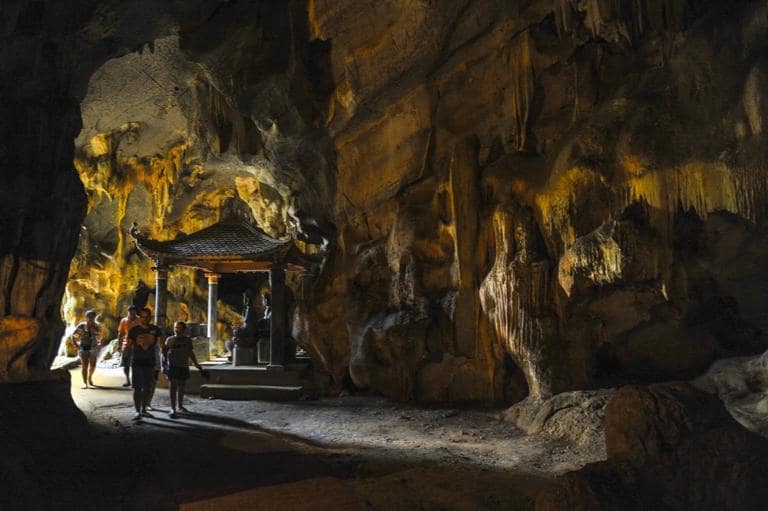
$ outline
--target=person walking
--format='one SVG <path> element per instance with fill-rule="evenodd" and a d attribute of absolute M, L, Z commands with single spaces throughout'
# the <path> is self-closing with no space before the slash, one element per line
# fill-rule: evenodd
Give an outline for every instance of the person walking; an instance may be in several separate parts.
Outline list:
<path fill-rule="evenodd" d="M 149 308 L 143 308 L 139 314 L 140 323 L 129 330 L 127 348 L 132 350 L 131 363 L 133 394 L 135 409 L 134 420 L 138 420 L 142 417 L 153 417 L 147 410 L 151 397 L 151 393 L 154 386 L 152 381 L 156 378 L 155 363 L 157 350 L 161 350 L 163 343 L 160 330 L 157 326 L 150 324 L 150 312 Z"/>
<path fill-rule="evenodd" d="M 83 390 L 95 386 L 93 382 L 93 376 L 95 369 L 101 343 L 101 327 L 96 322 L 97 313 L 93 310 L 88 310 L 85 314 L 85 320 L 77 325 L 73 334 L 73 338 L 78 348 L 78 353 L 81 363 L 82 368 Z"/>
<path fill-rule="evenodd" d="M 140 320 L 138 314 L 138 307 L 132 304 L 128 307 L 127 314 L 119 323 L 118 330 L 117 351 L 121 354 L 120 365 L 123 369 L 126 381 L 122 387 L 131 387 L 130 377 L 131 359 L 131 350 L 127 349 L 128 341 L 128 333 L 131 328 L 140 324 Z"/>
<path fill-rule="evenodd" d="M 151 404 L 153 400 L 155 394 L 156 388 L 160 373 L 162 369 L 162 354 L 160 349 L 155 350 L 155 359 L 153 377 L 150 388 L 146 407 L 148 411 L 157 411 Z M 161 336 L 164 332 L 164 329 L 160 329 Z"/>
<path fill-rule="evenodd" d="M 174 325 L 174 336 L 166 338 L 163 359 L 163 365 L 166 369 L 166 374 L 170 383 L 169 387 L 171 404 L 171 409 L 169 413 L 170 418 L 177 418 L 177 409 L 184 412 L 188 411 L 183 405 L 185 385 L 190 376 L 189 365 L 190 360 L 200 372 L 203 377 L 207 377 L 207 372 L 199 365 L 194 352 L 192 339 L 185 335 L 186 325 L 183 321 L 177 321 Z"/>

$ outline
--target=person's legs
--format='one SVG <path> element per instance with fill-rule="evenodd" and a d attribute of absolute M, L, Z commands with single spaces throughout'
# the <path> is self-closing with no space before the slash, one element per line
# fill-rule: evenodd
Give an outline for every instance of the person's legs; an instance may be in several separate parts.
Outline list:
<path fill-rule="evenodd" d="M 133 394 L 133 398 L 135 409 L 137 413 L 141 411 L 141 406 L 143 391 L 144 390 L 135 386 L 134 385 Z"/>
<path fill-rule="evenodd" d="M 87 380 L 89 365 L 89 352 L 78 351 L 78 354 L 80 359 L 83 383 L 83 388 L 87 388 L 88 378 Z"/>
<path fill-rule="evenodd" d="M 138 377 L 142 372 L 134 367 L 133 370 L 133 405 L 136 410 L 136 414 L 141 413 L 141 401 L 144 394 L 144 390 L 141 385 L 142 379 Z"/>
<path fill-rule="evenodd" d="M 177 399 L 176 401 L 177 390 L 178 384 L 176 380 L 172 379 L 169 382 L 169 389 L 171 405 L 171 412 L 174 413 L 176 412 L 176 407 Z"/>
<path fill-rule="evenodd" d="M 143 415 L 149 415 L 148 410 L 150 408 L 150 404 L 151 398 L 153 393 L 151 389 L 151 385 L 148 381 L 147 387 L 143 390 L 142 412 Z"/>
<path fill-rule="evenodd" d="M 146 416 L 151 416 L 148 412 L 149 406 L 154 390 L 153 376 L 155 372 L 152 367 L 141 367 L 140 371 L 136 371 L 137 367 L 133 367 L 133 378 L 134 384 L 137 380 L 141 381 L 142 390 L 141 403 L 141 413 Z"/>
<path fill-rule="evenodd" d="M 184 394 L 186 382 L 186 380 L 181 380 L 178 384 L 178 404 L 179 410 L 184 411 L 188 411 L 183 405 Z"/>
<path fill-rule="evenodd" d="M 93 376 L 96 366 L 98 355 L 98 350 L 91 350 L 89 358 L 89 365 L 88 384 L 91 386 L 95 386 L 93 382 Z"/>
<path fill-rule="evenodd" d="M 126 348 L 121 351 L 121 366 L 123 367 L 123 371 L 125 376 L 126 382 L 123 386 L 127 387 L 131 385 L 130 374 L 130 350 Z"/>
<path fill-rule="evenodd" d="M 145 368 L 141 367 L 133 367 L 133 397 L 136 413 L 134 416 L 135 421 L 140 418 L 141 414 L 144 410 L 144 405 L 143 403 L 146 390 L 146 385 L 144 376 Z"/>
<path fill-rule="evenodd" d="M 158 370 L 154 370 L 152 374 L 154 375 L 149 383 L 148 395 L 146 403 L 146 407 L 151 410 L 153 409 L 151 403 L 155 393 L 157 380 L 160 372 Z"/>

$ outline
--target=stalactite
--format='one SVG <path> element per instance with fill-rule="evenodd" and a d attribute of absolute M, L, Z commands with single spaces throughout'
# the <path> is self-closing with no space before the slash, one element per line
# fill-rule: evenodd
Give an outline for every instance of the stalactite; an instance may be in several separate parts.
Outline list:
<path fill-rule="evenodd" d="M 125 258 L 127 250 L 124 231 L 121 227 L 126 217 L 129 198 L 135 187 L 141 185 L 149 192 L 152 198 L 149 232 L 158 238 L 175 236 L 179 229 L 169 232 L 164 222 L 169 208 L 173 206 L 172 196 L 184 166 L 184 156 L 190 145 L 189 141 L 183 140 L 172 146 L 166 154 L 143 159 L 122 155 L 118 150 L 122 137 L 135 135 L 141 129 L 137 123 L 127 123 L 117 130 L 92 137 L 84 151 L 76 158 L 74 163 L 88 194 L 90 211 L 104 201 L 117 201 L 115 220 L 117 243 L 114 252 L 110 254 L 91 254 L 86 262 L 84 253 L 80 263 L 72 265 L 62 308 L 64 319 L 71 325 L 81 319 L 77 316 L 95 300 L 106 306 L 108 314 L 119 314 L 118 307 L 121 299 L 131 294 L 139 281 L 151 282 L 153 278 L 148 261 L 140 265 L 126 263 Z M 79 250 L 86 253 L 92 250 L 86 236 L 85 245 Z"/>
<path fill-rule="evenodd" d="M 530 37 L 527 31 L 518 37 L 517 41 L 510 47 L 508 59 L 510 66 L 510 72 L 512 79 L 511 97 L 513 116 L 515 120 L 514 145 L 516 150 L 521 151 L 525 149 L 527 139 L 528 123 L 531 103 L 533 99 L 535 85 L 532 52 Z"/>
<path fill-rule="evenodd" d="M 589 213 L 582 208 L 594 208 L 597 203 L 585 198 L 593 196 L 601 188 L 615 202 L 610 207 L 603 205 L 607 221 L 634 203 L 645 203 L 649 209 L 649 222 L 661 236 L 664 243 L 671 242 L 675 217 L 679 210 L 693 210 L 703 218 L 708 214 L 719 210 L 731 212 L 755 223 L 765 219 L 768 212 L 768 173 L 766 169 L 744 169 L 730 166 L 723 162 L 691 162 L 675 167 L 657 170 L 630 169 L 622 182 L 611 185 L 596 171 L 578 167 L 559 173 L 535 199 L 544 229 L 550 239 L 559 240 L 558 252 L 563 254 L 577 242 L 577 235 L 573 227 L 576 217 Z"/>
<path fill-rule="evenodd" d="M 573 27 L 574 10 L 572 4 L 572 0 L 553 0 L 553 12 L 555 16 L 555 23 L 559 36 L 570 32 Z"/>
<path fill-rule="evenodd" d="M 653 171 L 628 179 L 627 184 L 629 201 L 643 200 L 652 207 L 666 212 L 670 223 L 679 208 L 686 210 L 693 209 L 701 216 L 717 210 L 728 211 L 755 222 L 763 218 L 763 205 L 768 199 L 768 173 L 763 170 L 743 170 L 735 169 L 722 162 L 692 162 L 678 167 L 662 171 Z"/>
<path fill-rule="evenodd" d="M 610 220 L 594 232 L 577 240 L 566 252 L 560 260 L 558 267 L 558 280 L 566 295 L 571 296 L 575 275 L 582 275 L 597 285 L 609 284 L 620 280 L 624 275 L 626 254 L 614 236 L 618 223 L 614 220 Z"/>
<path fill-rule="evenodd" d="M 583 16 L 583 23 L 593 36 L 615 41 L 619 37 L 629 43 L 633 43 L 648 30 L 658 31 L 679 28 L 683 25 L 689 4 L 684 0 L 553 0 L 553 11 L 558 31 L 561 35 L 572 32 L 576 26 L 574 19 L 577 12 Z"/>
<path fill-rule="evenodd" d="M 557 175 L 551 182 L 545 191 L 535 196 L 535 201 L 540 213 L 543 228 L 550 239 L 560 239 L 560 250 L 571 246 L 576 239 L 576 234 L 573 224 L 573 218 L 581 213 L 578 208 L 579 202 L 585 202 L 589 208 L 596 205 L 583 200 L 589 193 L 607 187 L 604 177 L 593 170 L 581 167 L 575 167 Z"/>

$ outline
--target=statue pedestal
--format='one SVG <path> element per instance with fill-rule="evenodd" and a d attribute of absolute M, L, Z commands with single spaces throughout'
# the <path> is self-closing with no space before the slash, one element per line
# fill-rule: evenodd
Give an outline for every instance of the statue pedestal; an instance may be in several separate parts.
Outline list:
<path fill-rule="evenodd" d="M 256 365 L 257 356 L 257 352 L 256 348 L 246 348 L 235 346 L 234 350 L 233 359 L 233 366 Z"/>
<path fill-rule="evenodd" d="M 269 340 L 262 340 L 257 342 L 258 356 L 258 364 L 267 364 L 270 362 L 269 357 Z"/>

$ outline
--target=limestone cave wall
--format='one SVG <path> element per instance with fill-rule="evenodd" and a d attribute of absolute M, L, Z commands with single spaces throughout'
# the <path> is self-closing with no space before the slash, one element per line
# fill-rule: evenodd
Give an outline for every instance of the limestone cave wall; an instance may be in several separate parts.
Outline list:
<path fill-rule="evenodd" d="M 764 52 L 768 38 L 768 5 L 760 1 L 652 0 L 621 2 L 594 0 L 290 1 L 277 8 L 270 2 L 146 2 L 128 13 L 120 2 L 82 2 L 82 11 L 60 13 L 46 3 L 18 0 L 1 9 L 3 35 L 12 44 L 2 57 L 3 70 L 20 78 L 1 82 L 8 115 L 3 120 L 2 254 L 0 303 L 4 308 L 0 379 L 27 378 L 28 368 L 45 369 L 62 328 L 57 311 L 66 286 L 68 322 L 95 298 L 111 321 L 142 281 L 150 285 L 149 264 L 132 249 L 125 231 L 133 220 L 158 237 L 199 229 L 228 214 L 246 215 L 276 236 L 291 231 L 324 244 L 325 263 L 291 318 L 295 337 L 308 349 L 328 391 L 352 384 L 402 399 L 500 401 L 631 381 L 656 381 L 694 376 L 719 357 L 765 349 L 766 211 Z M 171 284 L 175 315 L 203 319 L 200 276 L 181 272 Z"/>
<path fill-rule="evenodd" d="M 314 1 L 309 5 L 312 35 L 329 43 L 335 87 L 325 122 L 336 151 L 337 187 L 334 207 L 339 243 L 317 292 L 305 333 L 325 353 L 330 372 L 339 381 L 348 366 L 353 382 L 396 396 L 423 399 L 517 399 L 527 389 L 534 398 L 574 388 L 689 377 L 706 368 L 717 356 L 763 349 L 764 242 L 765 184 L 762 83 L 766 12 L 762 2 L 731 3 L 682 1 L 566 2 L 394 2 L 370 4 Z"/>

